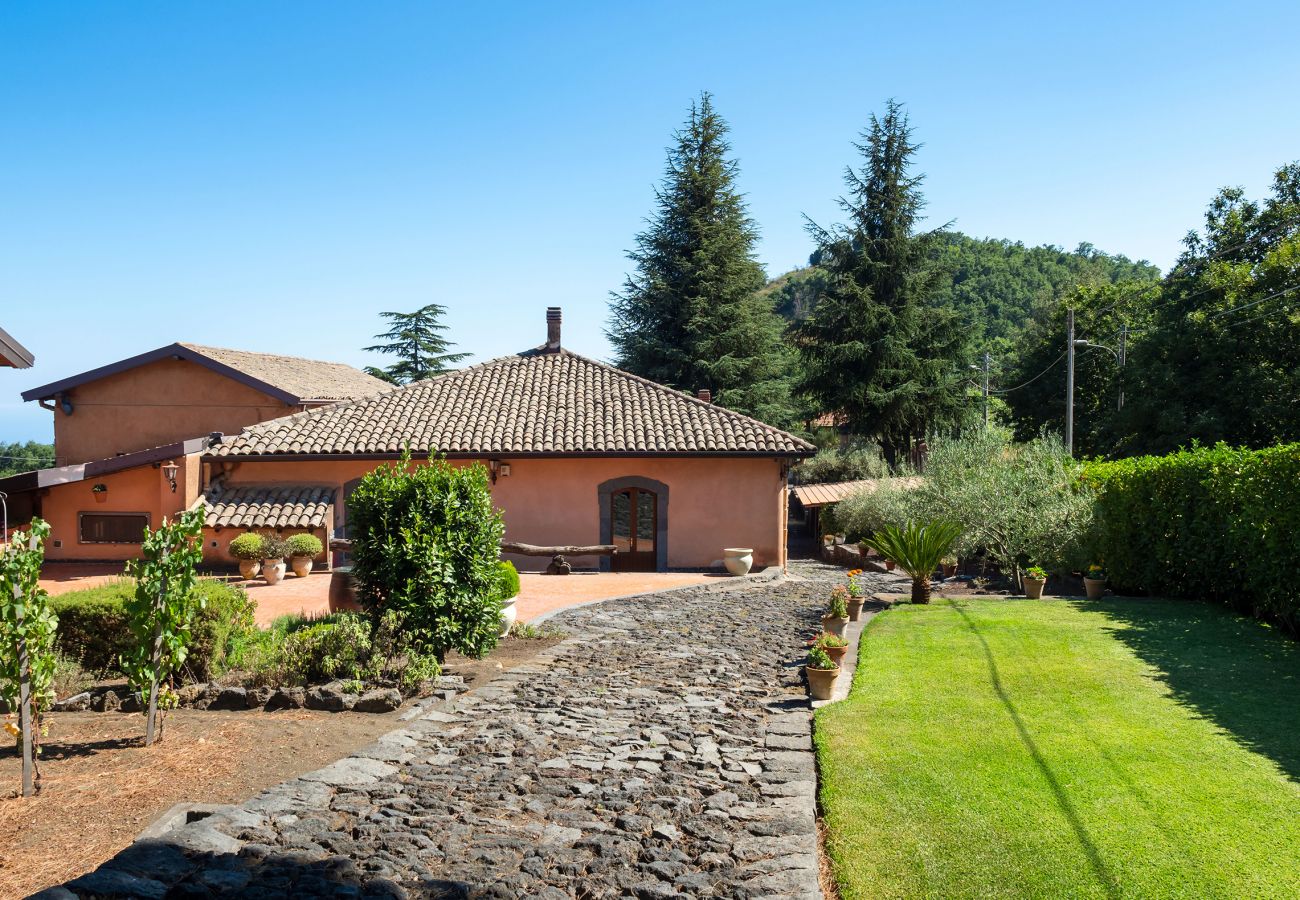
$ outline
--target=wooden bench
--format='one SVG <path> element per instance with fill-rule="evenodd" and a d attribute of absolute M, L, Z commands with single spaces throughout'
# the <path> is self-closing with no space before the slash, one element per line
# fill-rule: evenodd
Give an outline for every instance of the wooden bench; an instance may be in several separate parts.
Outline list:
<path fill-rule="evenodd" d="M 503 542 L 500 547 L 504 552 L 530 556 L 550 556 L 551 560 L 546 569 L 546 575 L 566 575 L 572 573 L 572 565 L 565 559 L 565 555 L 585 556 L 589 555 L 612 556 L 618 551 L 615 545 L 600 545 L 580 546 L 576 545 L 554 546 L 540 546 L 517 542 Z M 329 549 L 339 552 L 350 552 L 352 541 L 344 538 L 334 538 L 329 541 Z"/>
<path fill-rule="evenodd" d="M 552 556 L 544 574 L 553 575 L 567 575 L 572 573 L 572 565 L 565 559 L 565 555 L 585 556 L 589 555 L 612 556 L 618 551 L 615 545 L 592 545 L 540 546 L 517 542 L 502 542 L 501 548 L 504 552 L 530 556 Z"/>

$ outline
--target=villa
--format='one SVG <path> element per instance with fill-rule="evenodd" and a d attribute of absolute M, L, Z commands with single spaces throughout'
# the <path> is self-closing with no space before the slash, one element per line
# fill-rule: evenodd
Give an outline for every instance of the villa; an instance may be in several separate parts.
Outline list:
<path fill-rule="evenodd" d="M 365 473 L 408 452 L 414 461 L 440 455 L 455 464 L 483 463 L 491 475 L 494 500 L 504 513 L 508 540 L 543 545 L 614 544 L 619 552 L 611 557 L 572 557 L 574 565 L 644 571 L 718 567 L 725 547 L 752 547 L 755 567 L 784 565 L 789 467 L 816 450 L 800 438 L 710 402 L 707 390 L 691 396 L 562 349 L 560 309 L 547 310 L 547 342 L 537 348 L 397 388 L 345 365 L 178 343 L 23 393 L 54 413 L 57 467 L 0 479 L 16 522 L 38 514 L 53 526 L 46 556 L 52 560 L 124 560 L 138 555 L 143 528 L 198 504 L 206 505 L 205 563 L 229 564 L 228 543 L 246 530 L 313 533 L 322 538 L 347 535 L 347 496 Z M 523 558 L 518 564 L 535 568 L 538 560 Z"/>

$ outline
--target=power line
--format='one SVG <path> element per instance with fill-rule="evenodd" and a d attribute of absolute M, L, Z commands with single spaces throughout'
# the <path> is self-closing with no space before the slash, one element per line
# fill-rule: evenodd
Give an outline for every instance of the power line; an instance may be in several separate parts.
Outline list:
<path fill-rule="evenodd" d="M 1258 300 L 1236 306 L 1207 317 L 1207 321 L 1211 321 L 1242 310 L 1253 307 L 1268 301 L 1295 291 L 1300 289 L 1300 285 L 1295 285 Z"/>
<path fill-rule="evenodd" d="M 1159 287 L 1181 268 L 1188 266 L 1195 262 L 1211 261 L 1231 253 L 1245 248 L 1285 229 L 1294 227 L 1294 223 L 1284 221 L 1273 228 L 1263 232 L 1239 244 L 1220 249 L 1213 253 L 1176 265 L 1158 281 L 1122 295 L 1094 315 L 1103 315 L 1129 299 Z M 1187 299 L 1186 296 L 1174 299 Z M 1154 309 L 1167 304 L 1161 304 Z"/>
<path fill-rule="evenodd" d="M 1236 321 L 1223 326 L 1223 330 L 1227 330 L 1239 326 L 1256 322 L 1276 316 L 1280 312 L 1289 312 L 1293 309 L 1290 305 L 1286 305 L 1278 309 L 1257 316 L 1253 316 L 1247 319 Z"/>
<path fill-rule="evenodd" d="M 1064 350 L 1058 357 L 1043 370 L 1032 378 L 1025 382 L 1012 388 L 1004 389 L 996 389 L 990 390 L 990 393 L 1003 394 L 1018 390 L 1029 385 L 1036 381 L 1057 365 L 1065 357 L 1066 353 Z"/>

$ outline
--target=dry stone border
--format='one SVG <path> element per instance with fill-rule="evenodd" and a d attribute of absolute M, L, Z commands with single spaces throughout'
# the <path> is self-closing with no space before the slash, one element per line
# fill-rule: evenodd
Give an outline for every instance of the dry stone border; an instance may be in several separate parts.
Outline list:
<path fill-rule="evenodd" d="M 764 583 L 731 583 L 730 589 L 690 588 L 568 610 L 550 621 L 573 636 L 498 679 L 449 701 L 412 707 L 408 723 L 353 755 L 178 828 L 161 838 L 141 840 L 94 872 L 44 894 L 49 898 L 120 896 L 165 897 L 260 896 L 508 898 L 820 897 L 810 710 L 801 676 L 801 637 L 815 631 L 828 592 L 824 577 L 842 580 L 843 571 L 811 564 L 804 577 Z"/>

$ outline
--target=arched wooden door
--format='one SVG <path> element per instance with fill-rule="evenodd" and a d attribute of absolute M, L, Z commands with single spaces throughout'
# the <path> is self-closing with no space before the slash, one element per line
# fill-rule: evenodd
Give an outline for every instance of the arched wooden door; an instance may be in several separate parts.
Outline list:
<path fill-rule="evenodd" d="M 631 487 L 611 492 L 609 496 L 609 515 L 612 542 L 618 548 L 611 561 L 612 571 L 656 571 L 659 507 L 657 494 L 651 490 L 639 487 Z"/>

